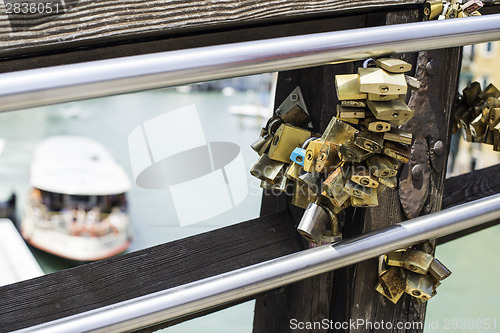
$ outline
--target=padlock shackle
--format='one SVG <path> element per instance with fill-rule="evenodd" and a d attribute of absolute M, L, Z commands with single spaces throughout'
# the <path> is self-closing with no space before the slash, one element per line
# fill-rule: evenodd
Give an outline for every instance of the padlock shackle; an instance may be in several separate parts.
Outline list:
<path fill-rule="evenodd" d="M 36 69 L 0 74 L 0 111 L 12 110 L 145 90 L 262 73 L 287 70 L 390 55 L 397 53 L 413 52 L 459 46 L 500 40 L 500 14 L 435 21 L 428 21 L 285 37 L 157 53 Z"/>
<path fill-rule="evenodd" d="M 140 297 L 20 330 L 15 332 L 45 332 L 49 333 L 82 331 L 89 332 L 115 332 L 130 331 L 175 319 L 219 305 L 242 299 L 316 275 L 357 263 L 428 239 L 440 237 L 498 219 L 500 219 L 500 193 L 489 197 L 400 223 L 330 245 L 313 248 L 190 283 Z"/>

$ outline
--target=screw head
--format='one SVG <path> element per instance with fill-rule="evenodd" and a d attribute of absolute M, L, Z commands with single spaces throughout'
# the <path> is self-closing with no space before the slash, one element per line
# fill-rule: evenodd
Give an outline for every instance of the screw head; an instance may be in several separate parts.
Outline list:
<path fill-rule="evenodd" d="M 412 178 L 417 180 L 421 178 L 423 171 L 423 166 L 420 164 L 418 164 L 414 166 L 411 171 Z"/>

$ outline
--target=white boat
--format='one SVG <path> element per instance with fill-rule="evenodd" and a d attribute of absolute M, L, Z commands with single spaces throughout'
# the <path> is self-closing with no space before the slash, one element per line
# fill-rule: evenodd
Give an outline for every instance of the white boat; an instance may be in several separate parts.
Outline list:
<path fill-rule="evenodd" d="M 78 261 L 93 261 L 109 257 L 121 253 L 129 247 L 131 239 L 131 230 L 127 207 L 126 193 L 130 188 L 130 181 L 122 168 L 102 145 L 88 138 L 71 136 L 53 136 L 36 145 L 32 161 L 30 179 L 31 190 L 26 205 L 20 228 L 22 237 L 32 246 L 55 255 Z"/>

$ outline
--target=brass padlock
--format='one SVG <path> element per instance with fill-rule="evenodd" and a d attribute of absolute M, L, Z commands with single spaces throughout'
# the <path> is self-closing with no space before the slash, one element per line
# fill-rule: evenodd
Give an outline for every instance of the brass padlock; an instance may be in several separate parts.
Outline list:
<path fill-rule="evenodd" d="M 253 176 L 257 178 L 267 182 L 274 183 L 281 171 L 284 167 L 285 163 L 278 161 L 270 159 L 267 154 L 262 154 L 259 159 L 252 168 L 250 172 Z"/>
<path fill-rule="evenodd" d="M 366 116 L 366 110 L 365 108 L 351 107 L 343 107 L 339 105 L 337 105 L 337 117 L 342 119 L 345 118 L 365 118 Z"/>
<path fill-rule="evenodd" d="M 500 151 L 500 123 L 496 125 L 493 130 L 493 149 L 496 151 Z"/>
<path fill-rule="evenodd" d="M 384 144 L 383 153 L 388 156 L 396 159 L 404 163 L 408 163 L 411 156 L 410 147 L 402 145 L 397 143 L 391 142 L 386 141 Z"/>
<path fill-rule="evenodd" d="M 286 163 L 289 163 L 291 154 L 293 150 L 297 147 L 301 146 L 303 142 L 311 136 L 311 133 L 307 130 L 297 127 L 285 124 L 282 124 L 275 133 L 270 146 L 268 155 L 271 159 Z"/>
<path fill-rule="evenodd" d="M 363 121 L 362 125 L 366 127 L 369 131 L 378 133 L 382 133 L 390 130 L 391 128 L 391 124 L 387 122 L 376 120 L 378 119 L 372 118 L 368 118 Z"/>
<path fill-rule="evenodd" d="M 481 87 L 479 82 L 475 81 L 475 82 L 470 83 L 467 87 L 463 89 L 462 94 L 463 92 L 464 102 L 465 102 L 467 106 L 472 107 L 470 106 L 475 106 L 479 99 L 479 95 L 481 94 Z"/>
<path fill-rule="evenodd" d="M 401 95 L 397 94 L 392 95 L 390 94 L 378 94 L 368 93 L 368 100 L 377 101 L 381 101 L 394 100 L 400 98 Z"/>
<path fill-rule="evenodd" d="M 437 18 L 441 13 L 443 9 L 443 5 L 442 0 L 435 0 L 431 1 L 426 1 L 424 9 L 425 20 L 433 20 Z"/>
<path fill-rule="evenodd" d="M 339 101 L 348 100 L 361 100 L 367 98 L 367 94 L 360 91 L 360 82 L 358 74 L 347 74 L 343 75 L 335 75 L 335 83 L 337 95 Z"/>
<path fill-rule="evenodd" d="M 491 97 L 497 98 L 500 97 L 500 91 L 491 83 L 479 94 L 478 98 L 484 101 Z"/>
<path fill-rule="evenodd" d="M 341 164 L 341 160 L 338 153 L 338 148 L 335 144 L 325 141 L 321 147 L 316 160 L 315 165 L 315 172 L 321 172 L 331 170 L 332 168 L 336 168 Z"/>
<path fill-rule="evenodd" d="M 342 166 L 333 171 L 322 184 L 322 195 L 328 198 L 332 204 L 336 207 L 342 207 L 349 197 L 349 194 L 344 191 L 344 189 L 347 175 Z"/>
<path fill-rule="evenodd" d="M 316 159 L 317 159 L 319 152 L 325 141 L 321 139 L 313 139 L 307 144 L 304 162 L 303 167 L 304 171 L 309 172 L 314 172 L 315 168 Z"/>
<path fill-rule="evenodd" d="M 387 121 L 395 125 L 401 125 L 405 123 L 410 120 L 414 116 L 414 112 L 405 104 L 405 99 L 401 97 L 395 100 L 385 101 L 372 101 L 368 100 L 367 104 L 369 108 L 377 119 Z"/>
<path fill-rule="evenodd" d="M 353 142 L 349 142 L 340 146 L 340 152 L 342 161 L 353 162 L 360 163 L 365 160 L 372 155 L 374 154 L 370 152 L 363 149 L 359 147 Z"/>
<path fill-rule="evenodd" d="M 429 267 L 428 273 L 434 280 L 436 282 L 440 281 L 446 278 L 451 275 L 452 272 L 438 260 L 435 257 L 434 259 Z"/>
<path fill-rule="evenodd" d="M 383 147 L 383 144 L 384 140 L 378 135 L 374 133 L 367 131 L 362 131 L 357 135 L 355 140 L 354 143 L 359 147 L 363 149 L 376 154 L 380 153 Z"/>
<path fill-rule="evenodd" d="M 488 119 L 488 117 L 483 114 L 479 114 L 469 125 L 471 133 L 475 141 L 475 142 L 479 142 L 484 138 Z"/>
<path fill-rule="evenodd" d="M 395 176 L 391 176 L 393 177 L 388 177 L 384 178 L 380 177 L 378 179 L 379 183 L 384 185 L 389 188 L 394 189 L 397 187 L 398 181 L 397 177 Z"/>
<path fill-rule="evenodd" d="M 396 304 L 403 294 L 406 288 L 406 283 L 405 279 L 402 275 L 400 269 L 395 267 L 392 267 L 380 273 L 379 278 L 380 287 L 383 291 L 382 293 L 376 286 L 376 290 L 380 292 L 385 296 L 392 302 Z"/>
<path fill-rule="evenodd" d="M 389 95 L 405 95 L 407 92 L 407 85 L 403 74 L 395 74 L 389 73 L 380 68 L 358 68 L 359 81 L 360 85 L 360 91 L 363 93 L 382 94 Z"/>
<path fill-rule="evenodd" d="M 355 136 L 359 131 L 357 129 L 345 122 L 336 117 L 332 117 L 330 121 L 321 138 L 322 140 L 330 142 L 338 145 L 342 145 L 350 141 L 354 140 Z"/>
<path fill-rule="evenodd" d="M 416 298 L 420 299 L 424 301 L 430 299 L 433 295 L 433 279 L 429 276 L 425 274 L 418 274 L 411 272 L 405 272 L 406 276 L 406 285 L 405 292 Z"/>
<path fill-rule="evenodd" d="M 307 207 L 303 215 L 297 228 L 298 232 L 305 238 L 310 241 L 317 244 L 320 243 L 323 233 L 323 232 L 331 222 L 330 216 L 326 210 L 322 207 L 315 203 L 310 203 Z"/>
<path fill-rule="evenodd" d="M 396 58 L 380 58 L 375 60 L 375 65 L 391 73 L 404 73 L 410 71 L 412 67 L 412 65 L 408 63 L 403 60 Z"/>
<path fill-rule="evenodd" d="M 293 180 L 297 180 L 301 174 L 302 170 L 302 166 L 294 162 L 291 162 L 287 169 L 285 173 L 285 177 L 288 179 Z"/>
<path fill-rule="evenodd" d="M 500 108 L 494 108 L 490 110 L 488 122 L 488 126 L 490 130 L 493 130 L 498 123 L 500 123 Z"/>
<path fill-rule="evenodd" d="M 296 87 L 277 109 L 276 114 L 281 117 L 284 122 L 292 125 L 300 127 L 304 127 L 310 124 L 311 122 L 300 88 Z"/>
<path fill-rule="evenodd" d="M 347 123 L 356 125 L 359 124 L 359 123 L 361 119 L 359 118 L 342 118 L 342 121 L 347 122 Z"/>
<path fill-rule="evenodd" d="M 367 160 L 367 164 L 369 167 L 371 172 L 375 177 L 386 178 L 395 176 L 397 173 L 399 168 L 397 163 L 391 160 L 390 158 L 378 155 L 374 155 Z"/>
<path fill-rule="evenodd" d="M 362 186 L 375 188 L 379 186 L 379 182 L 371 176 L 371 174 L 369 170 L 369 168 L 362 164 L 353 164 L 351 171 L 352 170 L 351 180 L 358 184 L 362 185 Z"/>
<path fill-rule="evenodd" d="M 374 207 L 378 206 L 378 192 L 375 188 L 375 190 L 372 190 L 368 198 L 362 198 L 355 196 L 351 196 L 351 205 L 354 207 Z"/>
<path fill-rule="evenodd" d="M 386 140 L 400 143 L 404 144 L 411 145 L 412 141 L 412 134 L 410 133 L 397 128 L 395 128 L 390 131 L 384 133 L 383 135 L 383 139 Z"/>
<path fill-rule="evenodd" d="M 340 102 L 341 104 L 339 105 L 343 107 L 358 108 L 366 108 L 367 106 L 365 100 L 341 100 Z"/>
<path fill-rule="evenodd" d="M 309 203 L 316 201 L 317 195 L 306 183 L 299 181 L 295 181 L 294 184 L 292 199 L 292 203 L 293 205 L 303 209 L 306 209 Z"/>
<path fill-rule="evenodd" d="M 350 179 L 349 178 L 346 182 L 344 187 L 344 191 L 350 195 L 364 200 L 369 199 L 373 192 L 377 192 L 372 190 L 374 189 L 370 187 L 365 187 L 358 184 L 354 182 Z"/>
<path fill-rule="evenodd" d="M 426 274 L 428 271 L 430 266 L 433 261 L 433 256 L 422 251 L 413 249 L 407 249 L 407 250 L 391 252 L 392 253 L 387 254 L 387 264 L 391 266 L 398 266 L 403 267 L 413 272 L 420 274 Z"/>

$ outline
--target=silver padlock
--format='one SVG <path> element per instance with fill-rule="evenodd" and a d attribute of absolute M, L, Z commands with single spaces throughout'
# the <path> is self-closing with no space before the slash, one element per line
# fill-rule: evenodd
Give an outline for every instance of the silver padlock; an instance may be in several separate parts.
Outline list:
<path fill-rule="evenodd" d="M 310 241 L 314 243 L 319 244 L 323 235 L 324 230 L 326 230 L 328 225 L 331 221 L 329 213 L 322 207 L 315 203 L 310 203 L 304 213 L 297 228 L 298 232 L 305 238 Z"/>

